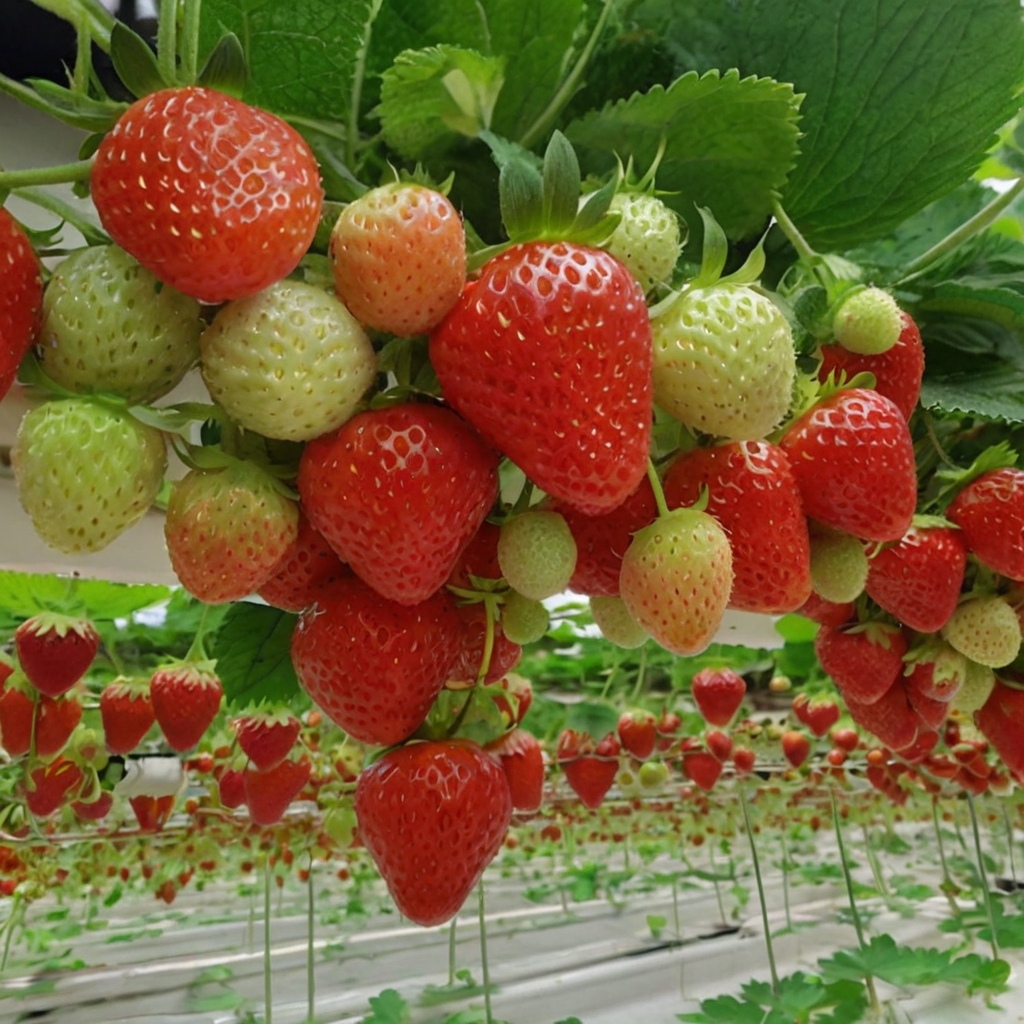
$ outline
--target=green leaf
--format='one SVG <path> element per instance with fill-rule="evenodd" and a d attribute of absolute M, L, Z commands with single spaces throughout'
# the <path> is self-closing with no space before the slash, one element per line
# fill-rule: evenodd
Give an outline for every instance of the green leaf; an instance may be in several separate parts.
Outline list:
<path fill-rule="evenodd" d="M 248 81 L 248 71 L 244 53 L 240 40 L 233 32 L 227 32 L 217 43 L 208 56 L 205 63 L 198 76 L 198 84 L 239 98 L 244 94 Z"/>
<path fill-rule="evenodd" d="M 129 585 L 97 580 L 85 580 L 47 575 L 30 574 L 11 571 L 0 571 L 0 608 L 19 618 L 27 618 L 44 611 L 63 612 L 69 614 L 83 614 L 95 620 L 110 620 L 126 617 L 137 611 L 167 599 L 172 592 L 169 587 L 157 585 Z"/>
<path fill-rule="evenodd" d="M 0 74 L 0 90 L 32 108 L 51 116 L 72 127 L 91 132 L 106 132 L 128 105 L 92 100 L 84 96 L 79 96 L 55 84 L 30 78 L 26 84 Z M 72 102 L 70 96 L 76 97 Z"/>
<path fill-rule="evenodd" d="M 1024 370 L 1014 368 L 1003 362 L 977 361 L 974 367 L 957 372 L 928 375 L 922 384 L 921 403 L 925 408 L 976 416 L 1006 423 L 1024 423 Z"/>
<path fill-rule="evenodd" d="M 110 43 L 110 57 L 118 76 L 129 91 L 136 97 L 141 97 L 168 87 L 171 83 L 165 81 L 160 71 L 155 54 L 145 40 L 121 21 L 117 21 L 113 26 Z"/>
<path fill-rule="evenodd" d="M 657 154 L 663 135 L 667 146 L 657 174 L 658 188 L 672 193 L 662 198 L 692 223 L 695 204 L 710 208 L 729 238 L 746 237 L 763 229 L 770 215 L 774 193 L 782 187 L 797 155 L 797 120 L 799 100 L 790 85 L 764 78 L 741 78 L 736 71 L 710 71 L 700 77 L 694 71 L 679 78 L 666 89 L 661 85 L 590 113 L 568 125 L 566 134 L 576 147 L 584 173 L 606 174 L 614 168 L 615 154 L 630 155 L 638 166 L 648 166 Z"/>
<path fill-rule="evenodd" d="M 266 606 L 237 602 L 228 612 L 216 636 L 212 653 L 217 662 L 217 671 L 222 683 L 227 706 L 235 708 L 262 701 L 277 703 L 290 703 L 301 691 L 290 657 L 290 642 L 297 616 Z"/>
<path fill-rule="evenodd" d="M 370 997 L 369 1003 L 373 1012 L 363 1020 L 363 1024 L 408 1024 L 411 1018 L 409 1005 L 397 990 L 390 988 L 382 991 L 378 996 Z"/>
<path fill-rule="evenodd" d="M 584 701 L 570 706 L 564 722 L 564 727 L 579 732 L 588 734 L 599 741 L 610 732 L 615 731 L 620 713 L 610 705 L 602 703 Z"/>

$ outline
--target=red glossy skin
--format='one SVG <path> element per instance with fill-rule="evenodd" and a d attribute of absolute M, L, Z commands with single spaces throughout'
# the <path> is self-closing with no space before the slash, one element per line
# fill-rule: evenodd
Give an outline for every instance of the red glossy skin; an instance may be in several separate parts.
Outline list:
<path fill-rule="evenodd" d="M 250 817 L 255 824 L 262 826 L 274 825 L 282 819 L 289 806 L 309 781 L 312 767 L 309 758 L 304 756 L 298 760 L 283 760 L 268 770 L 260 771 L 251 765 L 243 772 L 243 786 Z"/>
<path fill-rule="evenodd" d="M 873 630 L 853 632 L 838 628 L 822 627 L 814 641 L 815 652 L 822 667 L 833 679 L 847 702 L 852 699 L 864 704 L 870 704 L 880 699 L 901 675 L 904 667 L 902 659 L 907 650 L 907 640 L 900 631 L 889 627 L 879 627 Z"/>
<path fill-rule="evenodd" d="M 155 722 L 155 714 L 148 690 L 131 687 L 116 681 L 105 687 L 100 696 L 100 709 L 106 748 L 111 754 L 125 754 L 134 750 Z"/>
<path fill-rule="evenodd" d="M 619 766 L 620 743 L 616 735 L 611 732 L 596 743 L 590 735 L 566 729 L 560 734 L 557 751 L 558 761 L 571 788 L 587 808 L 596 809 L 601 806 L 608 791 L 614 782 Z"/>
<path fill-rule="evenodd" d="M 32 344 L 38 329 L 42 304 L 42 281 L 39 262 L 23 229 L 7 210 L 0 207 L 0 400 L 4 397 L 13 383 L 19 366 Z"/>
<path fill-rule="evenodd" d="M 969 548 L 985 565 L 1009 579 L 1024 581 L 1024 470 L 1008 467 L 985 473 L 964 487 L 947 509 L 946 516 L 959 526 Z"/>
<path fill-rule="evenodd" d="M 715 726 L 724 727 L 730 723 L 740 707 L 746 694 L 746 684 L 743 678 L 733 670 L 728 668 L 714 669 L 708 668 L 700 671 L 694 675 L 691 684 L 691 693 L 700 713 L 708 723 Z"/>
<path fill-rule="evenodd" d="M 219 678 L 212 671 L 201 666 L 184 664 L 157 669 L 150 681 L 150 694 L 156 720 L 169 746 L 175 751 L 182 752 L 189 750 L 197 744 L 212 722 L 220 707 L 223 691 Z"/>
<path fill-rule="evenodd" d="M 14 635 L 14 642 L 19 664 L 24 674 L 39 692 L 55 698 L 64 693 L 83 677 L 99 650 L 100 636 L 89 622 L 83 621 L 51 627 L 45 621 L 32 618 L 19 625 Z"/>
<path fill-rule="evenodd" d="M 322 585 L 350 571 L 341 561 L 323 536 L 313 526 L 300 507 L 297 535 L 273 570 L 272 575 L 260 587 L 258 595 L 271 606 L 290 612 L 300 612 L 315 602 L 317 592 Z"/>

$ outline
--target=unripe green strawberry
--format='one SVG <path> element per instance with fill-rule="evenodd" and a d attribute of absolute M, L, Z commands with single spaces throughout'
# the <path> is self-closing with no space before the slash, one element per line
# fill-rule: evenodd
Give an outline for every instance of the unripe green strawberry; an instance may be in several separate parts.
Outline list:
<path fill-rule="evenodd" d="M 972 714 L 984 705 L 995 687 L 996 677 L 992 668 L 968 659 L 962 683 L 949 703 L 951 708 L 966 715 Z"/>
<path fill-rule="evenodd" d="M 377 360 L 367 335 L 342 303 L 336 297 L 312 285 L 286 279 L 252 297 L 225 304 L 201 338 L 202 374 L 211 396 L 240 425 L 270 438 L 305 442 L 333 430 L 352 417 L 360 400 L 375 379 Z"/>
<path fill-rule="evenodd" d="M 869 571 L 869 563 L 862 542 L 849 534 L 820 527 L 814 527 L 810 536 L 810 570 L 814 592 L 826 600 L 836 603 L 852 602 L 863 592 Z"/>
<path fill-rule="evenodd" d="M 21 422 L 12 455 L 19 498 L 37 533 L 50 547 L 68 554 L 100 551 L 143 516 L 157 496 L 166 468 L 166 447 L 160 431 L 136 421 L 128 413 L 86 398 L 50 401 L 28 412 Z"/>
<path fill-rule="evenodd" d="M 511 587 L 526 597 L 536 600 L 542 600 L 559 593 L 567 587 L 575 568 L 577 555 L 575 540 L 564 518 L 558 512 L 533 510 L 515 516 L 503 524 L 498 542 L 498 559 L 502 574 Z"/>
<path fill-rule="evenodd" d="M 505 637 L 512 643 L 522 645 L 534 643 L 546 634 L 551 619 L 547 609 L 540 601 L 526 597 L 513 589 L 502 606 L 501 611 L 501 627 Z"/>
<path fill-rule="evenodd" d="M 199 338 L 204 326 L 199 302 L 161 284 L 158 279 L 118 246 L 92 246 L 73 253 L 57 267 L 44 293 L 43 324 L 38 343 L 40 361 L 46 374 L 65 389 L 80 393 L 108 392 L 126 397 L 131 403 L 149 402 L 169 392 L 199 359 Z"/>
<path fill-rule="evenodd" d="M 679 221 L 675 213 L 660 199 L 652 195 L 641 193 L 617 193 L 612 200 L 609 212 L 621 214 L 620 223 L 604 246 L 609 253 L 619 259 L 648 293 L 655 285 L 670 283 L 681 249 Z"/>
<path fill-rule="evenodd" d="M 902 328 L 901 312 L 892 295 L 880 288 L 870 287 L 857 292 L 843 302 L 835 315 L 833 322 L 833 331 L 836 341 L 846 350 L 862 355 L 879 355 L 891 349 L 899 338 Z"/>
<path fill-rule="evenodd" d="M 605 639 L 616 646 L 626 649 L 634 649 L 640 647 L 649 638 L 649 634 L 635 619 L 620 597 L 595 596 L 590 597 L 590 608 L 592 617 Z"/>
<path fill-rule="evenodd" d="M 165 520 L 165 536 L 172 567 L 184 587 L 203 602 L 214 604 L 239 600 L 257 591 L 272 573 L 298 532 L 298 505 L 282 494 L 268 474 L 253 464 L 237 460 L 220 469 L 193 469 L 173 486 Z"/>
<path fill-rule="evenodd" d="M 733 576 L 731 551 L 727 535 L 715 519 L 706 513 L 689 508 L 680 508 L 670 512 L 636 534 L 623 559 L 620 581 L 621 596 L 633 617 L 661 645 L 675 654 L 692 655 L 703 651 L 712 640 L 719 626 L 729 599 Z"/>
<path fill-rule="evenodd" d="M 979 664 L 994 668 L 1006 666 L 1016 658 L 1021 646 L 1021 625 L 1014 610 L 1006 600 L 995 594 L 968 599 L 960 604 L 941 631 L 941 635 L 953 648 Z"/>
<path fill-rule="evenodd" d="M 684 294 L 652 321 L 654 398 L 657 405 L 687 426 L 700 432 L 736 440 L 763 439 L 780 423 L 789 408 L 796 367 L 793 339 L 787 319 L 772 302 L 751 287 L 727 284 L 694 289 Z"/>

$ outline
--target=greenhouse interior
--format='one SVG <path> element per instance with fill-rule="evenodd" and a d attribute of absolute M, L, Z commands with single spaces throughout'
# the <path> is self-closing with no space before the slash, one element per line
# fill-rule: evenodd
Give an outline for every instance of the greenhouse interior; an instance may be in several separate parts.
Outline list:
<path fill-rule="evenodd" d="M 1024 1016 L 1024 14 L 1015 0 L 167 0 L 3 0 L 0 80 L 0 1021 L 69 1024 L 1013 1024 Z"/>

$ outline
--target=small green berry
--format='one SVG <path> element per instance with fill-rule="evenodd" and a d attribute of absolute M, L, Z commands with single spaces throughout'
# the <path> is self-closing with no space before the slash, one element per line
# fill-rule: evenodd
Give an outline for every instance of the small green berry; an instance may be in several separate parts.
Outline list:
<path fill-rule="evenodd" d="M 612 596 L 594 596 L 590 598 L 590 613 L 605 639 L 617 646 L 626 649 L 634 649 L 640 647 L 650 636 L 636 621 L 621 598 Z"/>
<path fill-rule="evenodd" d="M 810 558 L 810 568 L 813 590 L 823 599 L 840 604 L 854 601 L 863 592 L 869 571 L 869 561 L 860 540 L 842 532 L 815 528 L 811 535 Z"/>
<path fill-rule="evenodd" d="M 541 602 L 528 598 L 513 589 L 501 608 L 501 624 L 504 635 L 510 642 L 521 645 L 534 643 L 546 634 L 551 619 L 547 609 Z"/>
<path fill-rule="evenodd" d="M 526 511 L 510 519 L 502 525 L 498 545 L 498 561 L 504 577 L 512 589 L 526 597 L 538 601 L 556 595 L 566 588 L 575 569 L 577 554 L 576 545 L 571 532 L 564 518 L 555 511 Z"/>
<path fill-rule="evenodd" d="M 902 329 L 901 311 L 891 295 L 880 288 L 870 287 L 855 293 L 841 305 L 834 317 L 833 330 L 835 340 L 844 348 L 860 355 L 876 355 L 886 352 L 897 343 Z"/>

